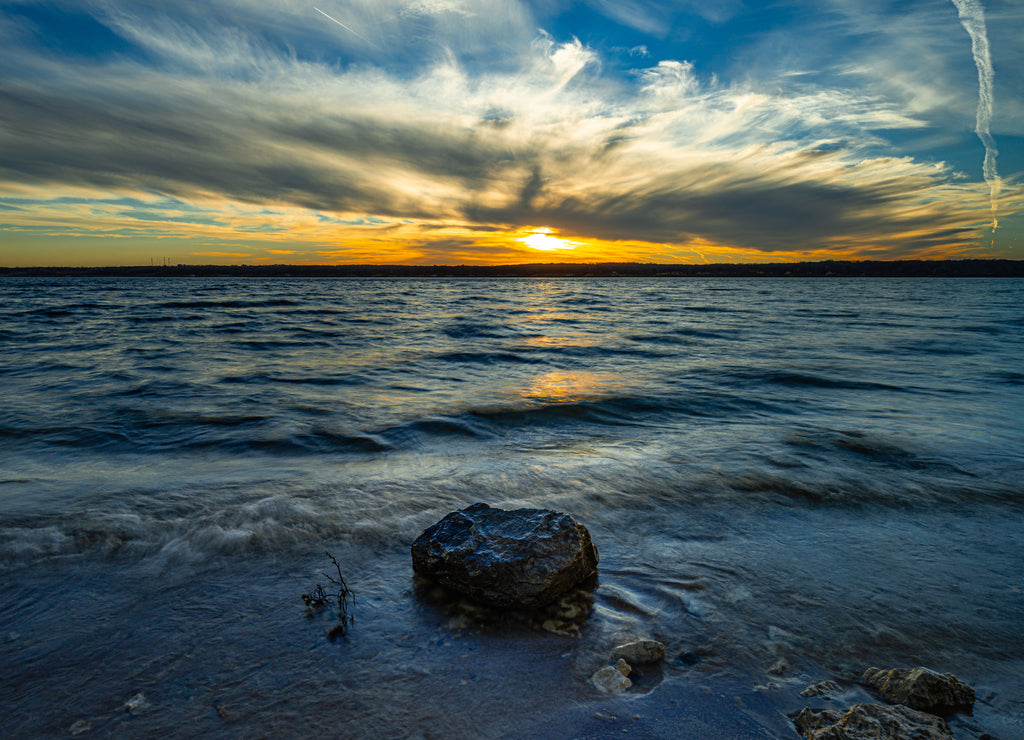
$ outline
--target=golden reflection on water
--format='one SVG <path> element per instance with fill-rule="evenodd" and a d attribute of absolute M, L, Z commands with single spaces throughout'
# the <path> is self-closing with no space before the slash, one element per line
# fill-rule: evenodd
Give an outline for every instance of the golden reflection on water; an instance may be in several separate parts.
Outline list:
<path fill-rule="evenodd" d="M 596 346 L 607 339 L 603 332 L 582 331 L 578 322 L 594 320 L 586 310 L 578 306 L 561 305 L 565 297 L 565 286 L 549 281 L 539 281 L 525 294 L 518 301 L 519 314 L 509 318 L 509 326 L 522 335 L 522 342 L 526 347 L 537 348 L 576 346 L 581 347 Z"/>
<path fill-rule="evenodd" d="M 523 344 L 529 347 L 584 347 L 597 346 L 598 342 L 596 338 L 579 333 L 554 336 L 547 335 L 541 336 L 527 337 L 522 340 Z"/>
<path fill-rule="evenodd" d="M 603 334 L 582 330 L 578 322 L 594 319 L 584 307 L 564 305 L 566 297 L 564 284 L 552 281 L 537 281 L 517 303 L 522 312 L 510 322 L 521 334 L 521 342 L 528 348 L 589 347 L 607 339 Z M 501 394 L 512 403 L 541 404 L 568 404 L 594 400 L 619 394 L 625 386 L 624 378 L 617 373 L 586 370 L 552 369 L 538 374 L 525 381 L 519 379 L 515 385 L 507 386 Z"/>
<path fill-rule="evenodd" d="M 570 403 L 592 400 L 613 395 L 621 391 L 626 386 L 623 378 L 617 374 L 586 371 L 552 370 L 533 377 L 528 383 L 506 390 L 506 395 L 511 398 L 517 398 L 527 402 Z"/>

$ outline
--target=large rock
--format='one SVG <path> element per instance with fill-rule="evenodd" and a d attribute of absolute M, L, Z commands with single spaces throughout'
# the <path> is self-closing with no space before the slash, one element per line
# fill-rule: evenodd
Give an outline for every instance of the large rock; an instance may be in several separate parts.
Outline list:
<path fill-rule="evenodd" d="M 909 669 L 888 669 L 870 668 L 861 676 L 864 682 L 878 689 L 883 698 L 892 703 L 905 705 L 912 708 L 930 712 L 944 712 L 973 705 L 975 698 L 973 689 L 950 673 L 941 674 L 923 667 Z"/>
<path fill-rule="evenodd" d="M 857 704 L 845 713 L 834 710 L 815 712 L 805 707 L 794 721 L 807 740 L 954 740 L 943 720 L 935 715 L 911 709 L 907 707 L 876 704 Z"/>
<path fill-rule="evenodd" d="M 537 509 L 501 510 L 479 503 L 449 514 L 424 531 L 412 545 L 412 559 L 415 572 L 482 603 L 503 607 L 535 608 L 549 603 L 597 573 L 598 554 L 587 529 L 567 514 Z"/>

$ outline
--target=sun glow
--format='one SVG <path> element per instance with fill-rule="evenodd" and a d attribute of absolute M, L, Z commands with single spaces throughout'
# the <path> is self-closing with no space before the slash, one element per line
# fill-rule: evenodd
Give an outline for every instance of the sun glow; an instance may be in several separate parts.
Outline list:
<path fill-rule="evenodd" d="M 553 230 L 546 228 L 536 229 L 530 234 L 524 237 L 518 239 L 534 250 L 544 251 L 571 250 L 576 248 L 578 244 L 574 242 L 556 237 L 550 235 Z"/>

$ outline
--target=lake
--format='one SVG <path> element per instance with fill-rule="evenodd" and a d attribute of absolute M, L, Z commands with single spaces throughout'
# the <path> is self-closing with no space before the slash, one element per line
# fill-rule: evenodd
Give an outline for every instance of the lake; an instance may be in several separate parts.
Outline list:
<path fill-rule="evenodd" d="M 1024 592 L 1024 281 L 1012 279 L 194 279 L 4 278 L 0 340 L 0 706 L 4 736 L 177 736 L 584 737 L 797 737 L 789 716 L 813 701 L 798 695 L 811 681 L 837 679 L 859 701 L 868 698 L 854 683 L 865 668 L 925 666 L 955 673 L 978 691 L 974 715 L 951 718 L 956 737 L 1024 738 Z M 478 501 L 505 508 L 542 507 L 568 512 L 589 529 L 601 558 L 591 614 L 576 634 L 555 634 L 523 624 L 482 622 L 413 581 L 408 546 L 422 530 L 449 512 Z M 589 681 L 613 646 L 635 636 L 663 640 L 670 657 L 621 697 L 602 696 Z M 335 555 L 355 599 L 346 637 L 329 641 L 330 609 L 308 619 L 300 596 L 334 570 L 324 552 Z"/>

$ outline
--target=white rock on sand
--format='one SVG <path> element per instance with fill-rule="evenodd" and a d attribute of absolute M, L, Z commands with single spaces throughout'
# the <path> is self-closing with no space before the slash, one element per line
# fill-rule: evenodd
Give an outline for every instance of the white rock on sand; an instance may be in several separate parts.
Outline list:
<path fill-rule="evenodd" d="M 629 664 L 621 658 L 616 665 L 605 666 L 593 674 L 591 681 L 599 690 L 609 693 L 619 693 L 633 685 L 628 676 L 631 671 Z"/>

